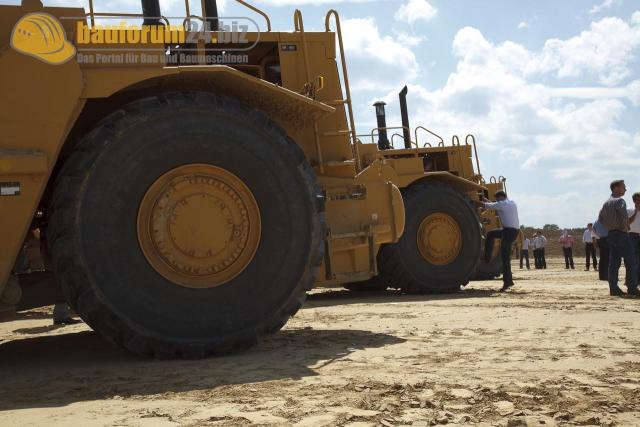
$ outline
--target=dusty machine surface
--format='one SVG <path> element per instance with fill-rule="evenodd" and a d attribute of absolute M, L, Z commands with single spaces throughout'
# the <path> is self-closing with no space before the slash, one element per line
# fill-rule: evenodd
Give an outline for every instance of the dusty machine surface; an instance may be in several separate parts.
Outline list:
<path fill-rule="evenodd" d="M 480 256 L 483 229 L 471 201 L 489 193 L 472 161 L 472 139 L 446 147 L 443 141 L 431 147 L 417 142 L 422 126 L 411 135 L 405 108 L 402 130 L 405 149 L 391 149 L 385 124 L 374 130 L 378 141 L 356 136 L 339 16 L 333 9 L 326 15 L 326 32 L 305 32 L 301 12 L 295 11 L 293 33 L 273 32 L 267 14 L 240 0 L 250 15 L 266 23 L 266 31 L 227 31 L 214 0 L 203 0 L 203 17 L 193 16 L 186 2 L 185 18 L 177 26 L 162 16 L 158 0 L 142 0 L 142 15 L 96 12 L 92 2 L 88 12 L 81 8 L 44 7 L 36 0 L 24 0 L 22 6 L 0 6 L 0 126 L 3 130 L 0 142 L 0 290 L 5 308 L 15 304 L 19 291 L 12 273 L 29 230 L 37 228 L 42 241 L 42 254 L 73 309 L 97 332 L 135 353 L 162 358 L 198 358 L 252 345 L 262 335 L 280 329 L 301 306 L 310 287 L 365 284 L 374 276 L 406 292 L 438 292 L 458 289 L 474 275 Z M 109 18 L 138 19 L 138 27 L 105 25 Z M 194 32 L 193 22 L 210 24 L 207 32 Z"/>

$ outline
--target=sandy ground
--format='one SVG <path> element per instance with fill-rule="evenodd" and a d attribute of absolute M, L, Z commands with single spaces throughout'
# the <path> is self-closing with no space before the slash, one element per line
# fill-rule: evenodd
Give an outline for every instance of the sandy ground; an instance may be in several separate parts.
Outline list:
<path fill-rule="evenodd" d="M 640 425 L 640 300 L 608 297 L 606 284 L 596 281 L 595 272 L 566 271 L 555 260 L 548 271 L 516 272 L 517 288 L 509 294 L 498 294 L 499 282 L 474 282 L 461 294 L 446 296 L 405 297 L 394 292 L 360 293 L 338 290 L 313 291 L 305 308 L 281 332 L 245 354 L 201 361 L 151 361 L 132 356 L 106 343 L 82 324 L 61 328 L 50 326 L 49 309 L 32 310 L 21 315 L 17 320 L 0 325 L 0 425 L 211 425 L 382 426 L 451 424 L 522 425 L 588 424 L 603 425 Z"/>

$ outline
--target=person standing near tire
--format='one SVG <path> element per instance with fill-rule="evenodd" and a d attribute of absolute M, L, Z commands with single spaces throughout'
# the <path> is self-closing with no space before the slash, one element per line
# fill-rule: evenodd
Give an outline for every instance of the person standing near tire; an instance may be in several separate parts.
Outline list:
<path fill-rule="evenodd" d="M 572 255 L 573 237 L 569 234 L 567 230 L 564 230 L 563 235 L 560 237 L 559 242 L 562 246 L 565 260 L 565 269 L 575 269 L 573 257 Z"/>
<path fill-rule="evenodd" d="M 604 204 L 600 212 L 598 220 L 602 222 L 608 231 L 608 241 L 610 248 L 609 278 L 610 296 L 619 296 L 624 295 L 623 291 L 618 287 L 618 274 L 622 259 L 624 259 L 627 279 L 628 295 L 639 296 L 638 285 L 638 267 L 636 263 L 635 254 L 628 232 L 629 228 L 629 220 L 627 206 L 623 197 L 626 192 L 626 186 L 623 180 L 616 180 L 611 183 L 610 188 L 612 192 L 611 196 Z"/>
<path fill-rule="evenodd" d="M 526 260 L 526 266 L 527 270 L 530 270 L 529 249 L 529 248 L 531 244 L 531 240 L 530 239 L 525 237 L 523 241 L 522 246 L 520 253 L 520 269 L 523 269 L 523 261 Z"/>
<path fill-rule="evenodd" d="M 586 262 L 586 266 L 585 271 L 589 271 L 590 267 L 590 261 L 592 258 L 593 262 L 594 271 L 598 271 L 598 265 L 595 248 L 595 235 L 593 231 L 593 223 L 588 223 L 587 228 L 583 234 L 583 241 L 585 245 Z"/>
<path fill-rule="evenodd" d="M 609 247 L 607 238 L 608 234 L 608 231 L 600 221 L 596 221 L 593 225 L 593 229 L 596 241 L 597 246 L 600 254 L 600 267 L 598 270 L 599 276 L 599 280 L 604 281 L 608 281 L 609 252 Z"/>
<path fill-rule="evenodd" d="M 514 201 L 508 199 L 507 194 L 503 191 L 499 191 L 494 194 L 496 202 L 492 202 L 485 198 L 484 201 L 484 209 L 494 209 L 498 214 L 503 228 L 500 233 L 489 233 L 485 242 L 485 257 L 490 256 L 493 251 L 493 246 L 495 238 L 501 238 L 501 243 L 500 252 L 503 268 L 503 286 L 500 291 L 503 292 L 514 286 L 511 267 L 511 252 L 513 244 L 518 237 L 520 224 L 519 219 L 517 205 Z"/>

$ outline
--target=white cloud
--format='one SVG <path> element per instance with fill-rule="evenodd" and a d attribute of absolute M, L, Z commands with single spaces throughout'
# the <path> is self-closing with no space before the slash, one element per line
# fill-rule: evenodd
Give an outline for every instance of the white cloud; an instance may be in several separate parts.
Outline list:
<path fill-rule="evenodd" d="M 517 28 L 520 29 L 526 29 L 530 27 L 530 25 L 529 23 L 525 21 L 522 21 L 518 24 Z"/>
<path fill-rule="evenodd" d="M 628 96 L 632 103 L 636 106 L 640 106 L 640 80 L 635 80 L 627 86 L 626 91 Z"/>
<path fill-rule="evenodd" d="M 373 18 L 344 19 L 342 26 L 346 54 L 350 69 L 368 70 L 366 74 L 358 76 L 352 74 L 351 86 L 355 90 L 368 90 L 385 91 L 395 87 L 397 80 L 404 81 L 413 81 L 417 76 L 420 68 L 415 55 L 409 48 L 398 39 L 388 36 L 381 35 L 376 22 Z"/>
<path fill-rule="evenodd" d="M 254 3 L 264 4 L 264 5 L 277 7 L 284 6 L 292 6 L 315 5 L 320 5 L 342 3 L 366 3 L 375 1 L 377 0 L 258 0 Z"/>
<path fill-rule="evenodd" d="M 593 207 L 590 200 L 581 193 L 570 191 L 564 192 L 558 195 L 552 196 L 525 193 L 516 189 L 510 192 L 510 197 L 517 202 L 520 215 L 522 217 L 523 213 L 530 218 L 535 218 L 535 222 L 524 222 L 523 225 L 536 227 L 540 228 L 546 224 L 556 224 L 563 228 L 585 227 L 587 223 L 592 222 L 597 218 L 597 211 L 594 212 Z M 581 213 L 580 218 L 576 219 L 571 215 L 565 214 L 575 212 Z M 597 200 L 597 203 L 601 203 L 605 200 Z M 511 184 L 515 187 L 515 182 Z"/>
<path fill-rule="evenodd" d="M 408 0 L 407 3 L 400 6 L 395 15 L 395 20 L 402 21 L 412 24 L 420 20 L 429 21 L 435 17 L 437 13 L 437 9 L 431 5 L 427 0 Z"/>
<path fill-rule="evenodd" d="M 558 78 L 572 78 L 592 75 L 597 77 L 600 82 L 606 85 L 617 85 L 632 74 L 630 64 L 635 58 L 634 53 L 640 45 L 640 23 L 633 20 L 629 23 L 619 18 L 604 18 L 591 24 L 590 29 L 575 37 L 565 40 L 553 39 L 547 40 L 542 51 L 537 57 L 535 61 L 529 64 L 529 73 L 546 73 L 555 72 Z"/>
<path fill-rule="evenodd" d="M 620 5 L 622 2 L 622 0 L 604 0 L 602 3 L 595 5 L 590 9 L 589 13 L 592 14 L 596 14 L 603 11 L 611 8 L 614 6 Z"/>
<path fill-rule="evenodd" d="M 640 106 L 640 80 L 635 80 L 625 86 L 615 87 L 550 87 L 546 88 L 546 94 L 551 97 L 570 99 L 584 99 L 588 100 L 599 99 L 628 99 L 634 106 Z"/>
<path fill-rule="evenodd" d="M 523 150 L 518 148 L 506 148 L 501 150 L 499 155 L 501 160 L 514 160 L 520 158 L 527 153 Z"/>
<path fill-rule="evenodd" d="M 417 46 L 426 40 L 426 37 L 422 36 L 418 36 L 410 34 L 403 32 L 398 32 L 396 35 L 397 41 L 401 44 L 408 46 L 413 47 Z"/>
<path fill-rule="evenodd" d="M 511 183 L 512 190 L 535 188 L 528 193 L 519 195 L 519 201 L 531 209 L 523 209 L 523 223 L 536 225 L 558 222 L 557 215 L 566 208 L 566 226 L 592 220 L 603 193 L 602 186 L 620 175 L 640 184 L 640 169 L 637 164 L 640 153 L 640 137 L 633 132 L 623 130 L 622 120 L 631 108 L 640 104 L 640 79 L 614 86 L 565 87 L 560 69 L 568 63 L 584 75 L 607 84 L 623 82 L 623 72 L 607 73 L 603 64 L 596 62 L 590 70 L 587 63 L 573 63 L 573 55 L 585 53 L 572 48 L 590 43 L 575 43 L 574 39 L 598 41 L 589 45 L 598 47 L 602 62 L 619 71 L 631 67 L 631 58 L 639 52 L 640 44 L 634 41 L 640 25 L 606 17 L 575 38 L 554 41 L 556 48 L 550 51 L 549 42 L 539 51 L 532 51 L 514 42 L 491 43 L 479 30 L 469 27 L 459 29 L 451 45 L 458 64 L 443 86 L 431 91 L 415 83 L 408 86 L 412 126 L 426 125 L 450 141 L 451 135 L 476 134 L 483 159 L 500 159 L 506 164 L 519 165 L 533 181 Z M 384 99 L 388 103 L 389 125 L 397 125 L 397 92 L 404 81 L 394 77 L 395 84 Z M 600 24 L 626 30 L 610 36 L 617 41 L 604 41 Z M 565 193 L 564 189 L 580 189 L 580 195 L 544 196 L 539 194 Z M 549 187 L 535 189 L 536 176 L 540 176 Z M 628 57 L 623 58 L 615 49 L 622 49 Z M 549 86 L 555 77 L 560 87 Z M 427 141 L 421 135 L 420 143 Z M 496 169 L 495 174 L 506 173 Z"/>

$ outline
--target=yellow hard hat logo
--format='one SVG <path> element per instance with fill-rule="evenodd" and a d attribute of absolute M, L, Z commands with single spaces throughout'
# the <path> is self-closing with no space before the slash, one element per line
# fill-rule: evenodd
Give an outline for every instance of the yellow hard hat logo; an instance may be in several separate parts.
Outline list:
<path fill-rule="evenodd" d="M 21 18 L 14 27 L 11 39 L 11 46 L 17 51 L 36 58 L 46 63 L 55 65 L 64 63 L 71 59 L 75 54 L 75 48 L 66 38 L 66 34 L 62 26 L 56 18 L 46 13 L 31 13 Z"/>

